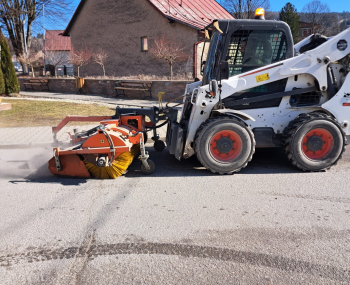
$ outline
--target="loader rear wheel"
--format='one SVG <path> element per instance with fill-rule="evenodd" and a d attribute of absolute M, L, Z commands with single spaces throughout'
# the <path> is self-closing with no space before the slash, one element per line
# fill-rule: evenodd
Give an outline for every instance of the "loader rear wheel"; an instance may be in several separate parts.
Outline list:
<path fill-rule="evenodd" d="M 340 159 L 345 149 L 345 136 L 339 123 L 332 117 L 322 113 L 311 113 L 309 114 L 302 114 L 292 121 L 284 131 L 284 145 L 289 160 L 297 167 L 305 171 L 313 171 L 315 172 L 330 169 Z"/>
<path fill-rule="evenodd" d="M 198 159 L 203 166 L 214 173 L 225 174 L 231 174 L 239 171 L 246 166 L 251 159 L 255 151 L 255 144 L 254 135 L 248 126 L 236 118 L 228 117 L 215 117 L 207 120 L 200 126 L 196 134 L 194 142 L 194 148 Z"/>

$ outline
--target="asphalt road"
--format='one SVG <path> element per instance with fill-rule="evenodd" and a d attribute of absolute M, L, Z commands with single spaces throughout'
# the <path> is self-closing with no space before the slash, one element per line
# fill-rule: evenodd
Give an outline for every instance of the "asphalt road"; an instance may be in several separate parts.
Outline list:
<path fill-rule="evenodd" d="M 43 163 L 50 158 L 51 151 L 47 149 L 12 150 L 0 150 L 0 284 L 346 284 L 350 284 L 350 156 L 348 150 L 338 165 L 325 173 L 303 173 L 289 165 L 282 152 L 278 150 L 258 150 L 247 168 L 232 176 L 214 175 L 204 169 L 195 158 L 179 162 L 165 151 L 157 153 L 149 149 L 151 157 L 156 165 L 156 172 L 151 176 L 145 176 L 139 171 L 140 163 L 135 160 L 126 175 L 115 180 L 62 179 L 51 176 Z"/>

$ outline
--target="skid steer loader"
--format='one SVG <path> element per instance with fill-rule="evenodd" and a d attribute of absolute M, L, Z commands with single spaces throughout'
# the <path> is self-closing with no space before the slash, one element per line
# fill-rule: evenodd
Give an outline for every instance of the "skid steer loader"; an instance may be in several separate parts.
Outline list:
<path fill-rule="evenodd" d="M 231 174 L 244 168 L 252 158 L 256 148 L 283 147 L 292 164 L 305 171 L 321 171 L 329 169 L 341 158 L 350 135 L 350 28 L 330 38 L 315 34 L 294 45 L 290 28 L 285 22 L 264 20 L 263 10 L 258 8 L 255 20 L 215 20 L 205 28 L 205 34 L 210 42 L 206 59 L 203 63 L 203 80 L 187 85 L 180 110 L 175 106 L 163 108 L 161 100 L 158 107 L 148 108 L 117 108 L 114 117 L 68 117 L 52 130 L 55 136 L 69 120 L 100 121 L 100 125 L 88 131 L 72 135 L 72 147 L 62 150 L 58 147 L 54 148 L 54 156 L 49 163 L 49 169 L 54 175 L 81 177 L 114 178 L 122 175 L 137 154 L 137 148 L 142 149 L 139 158 L 142 162 L 141 169 L 144 174 L 151 174 L 155 167 L 144 147 L 148 131 L 153 131 L 154 148 L 161 152 L 165 146 L 157 134 L 156 129 L 167 123 L 167 133 L 166 140 L 169 152 L 180 160 L 196 155 L 203 166 L 214 173 Z M 145 117 L 149 117 L 151 122 L 146 123 Z"/>
<path fill-rule="evenodd" d="M 167 143 L 170 153 L 175 155 L 177 159 L 188 158 L 195 154 L 203 166 L 214 173 L 229 174 L 236 172 L 247 166 L 257 147 L 283 147 L 292 164 L 305 171 L 320 171 L 329 169 L 342 157 L 350 131 L 350 28 L 330 38 L 315 34 L 294 45 L 290 28 L 287 24 L 281 21 L 259 20 L 264 17 L 259 10 L 256 20 L 216 20 L 205 29 L 205 33 L 210 41 L 207 57 L 203 64 L 203 80 L 187 85 L 183 101 L 180 119 L 169 121 L 167 133 Z"/>

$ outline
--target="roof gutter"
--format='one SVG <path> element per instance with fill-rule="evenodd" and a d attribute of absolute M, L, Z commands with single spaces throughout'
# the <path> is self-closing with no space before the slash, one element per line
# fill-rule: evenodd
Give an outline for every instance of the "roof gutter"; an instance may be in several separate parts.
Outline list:
<path fill-rule="evenodd" d="M 204 29 L 187 23 L 180 20 L 176 18 L 171 17 L 166 15 L 165 17 L 169 20 L 175 21 L 180 23 L 184 25 L 195 29 L 200 31 L 200 30 Z M 203 26 L 204 28 L 204 25 Z"/>

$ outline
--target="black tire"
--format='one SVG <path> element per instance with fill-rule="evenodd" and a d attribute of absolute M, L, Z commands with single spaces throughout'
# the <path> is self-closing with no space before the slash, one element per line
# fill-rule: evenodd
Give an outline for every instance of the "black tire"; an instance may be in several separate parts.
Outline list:
<path fill-rule="evenodd" d="M 156 140 L 154 143 L 154 149 L 159 152 L 163 151 L 165 147 L 165 143 L 161 140 Z"/>
<path fill-rule="evenodd" d="M 204 167 L 214 173 L 225 174 L 231 174 L 238 171 L 247 166 L 248 162 L 250 162 L 255 151 L 255 141 L 253 131 L 241 121 L 235 118 L 223 116 L 221 117 L 209 118 L 198 128 L 194 141 L 194 148 L 198 159 Z"/>
<path fill-rule="evenodd" d="M 335 166 L 345 150 L 346 140 L 345 135 L 339 123 L 332 117 L 323 113 L 314 112 L 316 113 L 301 114 L 294 120 L 290 122 L 288 126 L 283 133 L 283 144 L 288 158 L 293 165 L 304 171 L 311 171 L 316 172 L 330 169 L 334 164 Z"/>
<path fill-rule="evenodd" d="M 147 160 L 148 163 L 150 167 L 150 168 L 148 171 L 146 168 L 143 164 L 142 162 L 141 166 L 141 170 L 143 174 L 149 175 L 153 173 L 155 169 L 155 165 L 153 161 L 151 160 Z"/>

